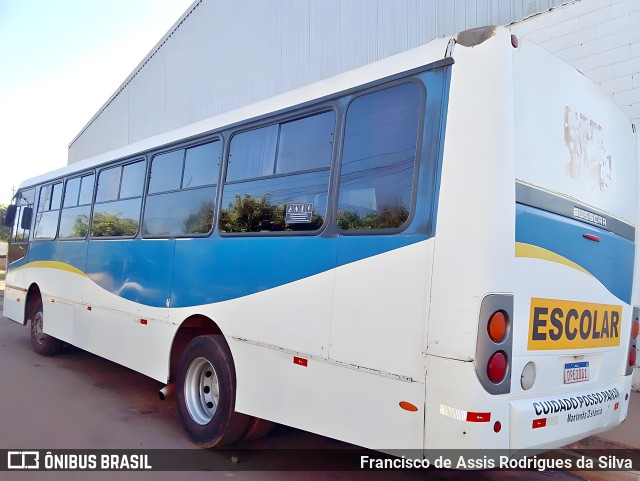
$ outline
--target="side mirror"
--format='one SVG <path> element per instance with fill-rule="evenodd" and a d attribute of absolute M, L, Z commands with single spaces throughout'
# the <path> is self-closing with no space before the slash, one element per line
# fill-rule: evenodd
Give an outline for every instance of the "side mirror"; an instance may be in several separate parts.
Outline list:
<path fill-rule="evenodd" d="M 20 227 L 24 230 L 29 230 L 31 227 L 31 225 L 33 209 L 32 207 L 23 207 L 23 211 L 22 216 Z"/>
<path fill-rule="evenodd" d="M 10 205 L 7 207 L 6 214 L 4 220 L 4 226 L 8 227 L 12 227 L 14 223 L 17 210 L 17 206 L 15 205 Z"/>

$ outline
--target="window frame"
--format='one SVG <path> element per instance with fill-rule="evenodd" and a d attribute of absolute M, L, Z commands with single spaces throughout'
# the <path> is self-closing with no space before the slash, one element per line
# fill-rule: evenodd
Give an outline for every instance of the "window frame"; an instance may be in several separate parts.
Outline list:
<path fill-rule="evenodd" d="M 16 244 L 29 244 L 34 240 L 33 233 L 36 214 L 37 209 L 36 196 L 39 196 L 39 190 L 44 184 L 39 185 L 34 185 L 20 189 L 16 193 L 10 204 L 18 206 L 17 207 L 14 223 L 10 229 L 10 234 L 8 242 L 9 245 Z M 32 217 L 29 229 L 22 229 L 21 226 L 24 207 L 32 207 Z M 25 197 L 24 194 L 31 190 L 33 193 L 33 200 L 30 205 L 28 201 L 23 204 L 22 202 Z M 19 229 L 21 238 L 18 241 L 18 231 Z M 25 230 L 27 234 L 25 237 Z M 42 240 L 49 240 L 48 238 Z"/>
<path fill-rule="evenodd" d="M 319 236 L 332 226 L 333 185 L 335 174 L 336 161 L 339 153 L 338 146 L 341 141 L 342 119 L 343 114 L 337 98 L 302 108 L 295 108 L 289 111 L 244 124 L 229 131 L 228 139 L 225 145 L 216 212 L 215 232 L 222 237 L 272 237 L 295 236 Z M 327 195 L 326 210 L 322 224 L 319 229 L 304 231 L 271 231 L 249 232 L 225 232 L 220 229 L 220 220 L 223 200 L 226 184 L 235 185 L 269 179 L 282 178 L 323 171 L 328 171 Z M 234 137 L 242 133 L 276 124 L 282 124 L 318 115 L 327 112 L 334 112 L 333 141 L 329 165 L 325 167 L 247 178 L 239 180 L 226 181 L 231 144 Z M 278 142 L 276 146 L 274 170 L 277 166 Z M 280 137 L 278 133 L 278 141 Z"/>
<path fill-rule="evenodd" d="M 48 182 L 41 184 L 36 187 L 37 193 L 37 203 L 34 199 L 34 211 L 31 232 L 29 238 L 34 241 L 52 241 L 58 239 L 58 232 L 62 207 L 64 199 L 65 179 L 63 178 L 57 178 Z M 52 237 L 46 237 L 36 236 L 38 224 L 38 215 L 42 213 L 51 212 L 56 210 L 58 213 L 54 233 Z M 61 187 L 60 203 L 58 209 L 46 209 L 40 210 L 42 190 L 46 188 L 55 186 L 58 183 Z"/>
<path fill-rule="evenodd" d="M 340 143 L 335 175 L 335 189 L 333 193 L 333 221 L 337 234 L 341 236 L 386 235 L 393 235 L 403 232 L 409 228 L 413 221 L 417 208 L 416 204 L 418 195 L 420 166 L 423 156 L 423 140 L 425 128 L 426 105 L 428 92 L 425 83 L 417 77 L 417 73 L 399 79 L 386 82 L 359 91 L 351 95 L 342 112 Z M 416 147 L 412 177 L 411 194 L 408 217 L 403 224 L 396 228 L 358 229 L 344 230 L 337 223 L 340 188 L 341 184 L 344 146 L 346 137 L 347 117 L 350 107 L 355 100 L 364 96 L 396 87 L 404 84 L 416 84 L 419 90 L 420 100 L 416 133 Z"/>
<path fill-rule="evenodd" d="M 149 154 L 149 161 L 147 167 L 147 174 L 143 196 L 143 204 L 141 210 L 141 216 L 138 233 L 141 238 L 146 239 L 178 239 L 205 238 L 210 236 L 215 231 L 218 217 L 218 206 L 217 202 L 220 191 L 220 183 L 221 166 L 224 162 L 227 146 L 225 139 L 221 134 L 199 139 L 195 142 L 191 143 L 183 143 L 179 145 L 174 145 L 165 150 L 160 150 Z M 194 234 L 189 234 L 169 236 L 165 235 L 153 235 L 145 234 L 142 228 L 147 206 L 147 198 L 166 194 L 183 192 L 201 189 L 214 188 L 214 194 L 211 200 L 214 202 L 213 211 L 212 225 L 208 233 Z M 182 188 L 166 191 L 149 193 L 149 189 L 151 181 L 151 171 L 154 159 L 158 156 L 183 150 L 180 185 L 182 185 L 184 178 L 184 171 L 186 167 L 187 150 L 216 142 L 220 142 L 220 156 L 217 166 L 218 170 L 214 184 L 207 184 L 194 187 Z"/>
<path fill-rule="evenodd" d="M 95 201 L 97 182 L 97 169 L 91 169 L 93 170 L 84 171 L 79 173 L 75 173 L 71 176 L 63 178 L 64 187 L 61 204 L 60 214 L 58 223 L 56 239 L 60 241 L 85 241 L 90 237 L 91 227 L 91 223 L 93 215 L 93 209 Z M 69 209 L 80 207 L 89 206 L 89 223 L 87 233 L 84 237 L 60 237 L 60 226 L 62 218 L 62 213 L 65 208 L 64 204 L 67 188 L 67 183 L 72 180 L 76 179 L 80 179 L 80 185 L 78 191 L 78 195 L 77 202 L 79 202 L 82 191 L 82 179 L 91 175 L 94 177 L 93 182 L 93 186 L 91 200 L 88 204 L 78 204 L 66 208 Z"/>
<path fill-rule="evenodd" d="M 87 239 L 92 240 L 113 240 L 134 239 L 139 236 L 144 205 L 145 194 L 148 175 L 149 163 L 146 155 L 138 155 L 133 158 L 100 166 L 95 169 L 95 178 L 93 199 L 91 205 L 91 213 L 89 229 Z M 120 180 L 118 188 L 118 198 L 104 201 L 97 202 L 97 195 L 100 177 L 101 172 L 117 167 L 124 170 L 125 166 L 134 164 L 138 162 L 143 162 L 145 174 L 141 188 L 140 201 L 140 206 L 137 229 L 136 233 L 130 236 L 93 236 L 92 232 L 94 221 L 95 210 L 96 206 L 106 204 L 128 200 L 137 199 L 138 197 L 132 197 L 120 198 L 120 193 L 122 185 L 122 170 L 121 171 Z"/>

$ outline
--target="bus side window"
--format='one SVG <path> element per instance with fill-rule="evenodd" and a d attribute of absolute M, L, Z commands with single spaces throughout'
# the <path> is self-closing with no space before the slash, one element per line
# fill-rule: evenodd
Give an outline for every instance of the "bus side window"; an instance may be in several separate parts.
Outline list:
<path fill-rule="evenodd" d="M 398 229 L 408 220 L 410 213 L 415 166 L 421 99 L 420 89 L 416 83 L 404 83 L 399 85 L 357 97 L 349 106 L 347 112 L 341 172 L 337 220 L 339 228 L 347 230 Z"/>
<path fill-rule="evenodd" d="M 211 231 L 213 225 L 214 207 L 217 179 L 222 147 L 222 142 L 216 141 L 188 148 L 156 155 L 152 161 L 148 192 L 146 200 L 142 231 L 145 237 L 180 237 L 206 235 Z"/>
<path fill-rule="evenodd" d="M 34 238 L 39 239 L 51 239 L 55 238 L 58 225 L 58 220 L 62 196 L 62 181 L 56 183 L 47 185 L 40 188 L 40 194 L 36 216 Z"/>
<path fill-rule="evenodd" d="M 314 231 L 322 227 L 326 215 L 330 166 L 333 152 L 335 121 L 335 112 L 331 110 L 289 121 L 239 133 L 231 139 L 228 167 L 224 188 L 220 216 L 220 231 L 227 233 L 238 233 L 288 231 Z"/>
<path fill-rule="evenodd" d="M 91 228 L 91 237 L 133 237 L 137 234 L 139 223 L 141 208 L 142 193 L 144 185 L 145 171 L 145 162 L 142 160 L 132 163 L 104 169 L 99 172 L 95 203 Z"/>
<path fill-rule="evenodd" d="M 67 180 L 65 189 L 58 236 L 62 239 L 82 239 L 87 236 L 89 228 L 89 221 L 94 185 L 94 179 L 95 175 L 92 174 L 74 178 Z"/>

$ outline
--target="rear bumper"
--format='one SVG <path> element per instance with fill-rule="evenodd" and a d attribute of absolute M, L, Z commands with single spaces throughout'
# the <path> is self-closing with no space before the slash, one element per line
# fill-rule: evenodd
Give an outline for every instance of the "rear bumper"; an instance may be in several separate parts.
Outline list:
<path fill-rule="evenodd" d="M 588 436 L 612 429 L 620 424 L 625 420 L 628 408 L 631 383 L 631 376 L 619 377 L 619 381 L 606 386 L 573 392 L 569 394 L 514 400 L 510 401 L 510 449 L 549 449 L 568 444 Z"/>
<path fill-rule="evenodd" d="M 591 386 L 586 389 L 545 396 L 541 395 L 523 397 L 528 393 L 520 388 L 518 379 L 512 379 L 511 393 L 502 395 L 491 395 L 482 388 L 477 378 L 473 362 L 469 362 L 428 356 L 427 401 L 424 449 L 488 449 L 516 451 L 525 449 L 542 450 L 553 449 L 618 426 L 627 416 L 632 376 L 619 376 L 615 382 L 602 386 Z"/>

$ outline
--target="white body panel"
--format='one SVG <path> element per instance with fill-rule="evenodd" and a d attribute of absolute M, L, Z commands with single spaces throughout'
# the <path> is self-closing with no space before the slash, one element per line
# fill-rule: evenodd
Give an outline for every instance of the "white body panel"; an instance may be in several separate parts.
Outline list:
<path fill-rule="evenodd" d="M 293 363 L 293 354 L 266 348 L 231 339 L 230 345 L 235 361 L 238 380 L 236 410 L 257 416 L 370 448 L 380 450 L 421 448 L 424 429 L 424 384 L 397 379 L 341 365 L 310 359 L 306 368 Z M 407 401 L 421 408 L 416 413 L 401 409 L 398 405 L 400 401 Z"/>
<path fill-rule="evenodd" d="M 482 298 L 489 292 L 512 292 L 513 276 L 513 237 L 509 234 L 515 231 L 513 107 L 512 86 L 512 50 L 508 30 L 498 30 L 497 37 L 473 48 L 455 47 L 452 74 L 437 222 L 427 352 L 432 355 L 470 360 L 474 357 L 477 328 L 477 316 Z"/>
<path fill-rule="evenodd" d="M 633 153 L 634 137 L 629 120 L 604 91 L 598 88 L 586 77 L 577 74 L 572 67 L 528 42 L 523 42 L 514 58 L 514 80 L 515 110 L 522 113 L 515 123 L 516 147 L 516 178 L 596 207 L 633 224 L 636 219 L 636 157 Z"/>
<path fill-rule="evenodd" d="M 343 266 L 336 271 L 333 311 L 331 317 L 331 337 L 330 358 L 348 364 L 360 366 L 409 377 L 415 380 L 423 380 L 425 373 L 423 345 L 425 323 L 428 312 L 428 294 L 430 289 L 433 252 L 433 242 L 429 240 L 387 253 L 374 259 L 367 259 Z"/>

